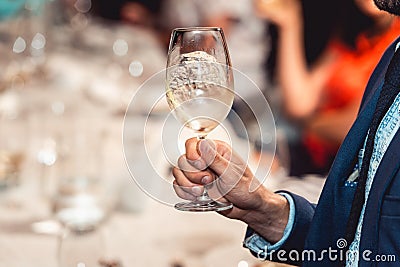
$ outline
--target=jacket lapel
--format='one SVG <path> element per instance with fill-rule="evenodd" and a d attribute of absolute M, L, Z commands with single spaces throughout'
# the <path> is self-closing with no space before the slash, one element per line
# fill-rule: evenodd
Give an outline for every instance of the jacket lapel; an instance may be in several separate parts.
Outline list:
<path fill-rule="evenodd" d="M 371 91 L 371 95 L 365 104 L 364 108 L 361 109 L 359 115 L 353 125 L 343 143 L 340 149 L 326 181 L 325 185 L 316 209 L 311 227 L 306 242 L 305 247 L 308 249 L 313 249 L 318 252 L 323 250 L 330 246 L 335 247 L 338 239 L 344 237 L 346 227 L 346 223 L 350 212 L 352 202 L 354 195 L 354 191 L 350 192 L 349 189 L 344 187 L 344 182 L 352 171 L 354 166 L 352 163 L 357 158 L 358 152 L 364 142 L 373 114 L 379 94 L 381 86 L 383 82 Z M 324 261 L 321 266 L 330 266 L 335 265 L 333 262 Z M 322 236 L 321 229 L 331 229 Z M 313 266 L 314 262 L 309 266 Z"/>
<path fill-rule="evenodd" d="M 330 246 L 335 247 L 338 239 L 344 237 L 347 222 L 354 196 L 354 190 L 353 193 L 343 185 L 345 181 L 352 171 L 359 151 L 363 144 L 372 119 L 377 102 L 383 83 L 386 70 L 390 60 L 394 53 L 396 43 L 400 40 L 399 37 L 386 51 L 371 77 L 366 89 L 362 102 L 358 116 L 341 146 L 338 152 L 327 179 L 325 185 L 314 214 L 313 222 L 310 227 L 305 246 L 306 249 L 313 249 L 318 252 L 323 250 Z M 367 234 L 373 230 L 369 229 L 374 225 L 368 225 L 365 232 L 367 236 L 363 235 L 362 244 L 368 244 L 368 248 L 377 239 L 369 240 Z M 376 212 L 370 212 L 366 219 L 376 226 Z M 336 266 L 336 262 L 324 261 L 319 266 Z M 381 172 L 387 168 L 386 163 L 380 167 L 378 175 L 382 175 Z M 316 262 L 305 262 L 303 266 L 315 266 Z M 388 181 L 381 181 L 383 185 Z M 375 193 L 380 196 L 379 190 Z M 376 208 L 372 206 L 367 210 Z M 321 236 L 321 230 L 325 232 Z M 379 203 L 383 197 L 380 197 Z"/>
<path fill-rule="evenodd" d="M 381 208 L 385 194 L 399 168 L 400 164 L 399 157 L 400 159 L 400 132 L 398 131 L 389 146 L 382 159 L 375 176 L 368 199 L 362 228 L 363 227 L 360 244 L 360 251 L 369 250 L 374 253 L 378 253 L 378 245 L 379 221 L 381 210 Z M 371 266 L 371 263 L 363 262 L 363 266 Z"/>
<path fill-rule="evenodd" d="M 387 67 L 395 51 L 395 45 L 400 39 L 399 37 L 386 51 L 371 77 L 366 89 L 359 112 L 358 116 L 342 144 L 338 152 L 329 175 L 343 181 L 344 176 L 349 175 L 353 168 L 352 164 L 350 164 L 355 158 L 364 141 L 371 122 L 380 92 L 382 88 Z"/>

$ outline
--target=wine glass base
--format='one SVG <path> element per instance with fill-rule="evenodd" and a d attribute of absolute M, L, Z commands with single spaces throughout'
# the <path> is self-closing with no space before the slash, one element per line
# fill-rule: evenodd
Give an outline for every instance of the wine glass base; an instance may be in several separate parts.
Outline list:
<path fill-rule="evenodd" d="M 224 203 L 216 201 L 209 201 L 205 202 L 199 201 L 195 201 L 197 202 L 184 202 L 178 203 L 175 205 L 175 209 L 182 211 L 200 212 L 215 211 L 222 211 L 227 210 L 232 208 L 234 206 L 230 203 Z"/>

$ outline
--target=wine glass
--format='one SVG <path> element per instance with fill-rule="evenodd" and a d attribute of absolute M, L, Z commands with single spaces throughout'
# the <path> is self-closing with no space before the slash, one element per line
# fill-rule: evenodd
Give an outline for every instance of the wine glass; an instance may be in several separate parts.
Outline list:
<path fill-rule="evenodd" d="M 198 140 L 203 139 L 226 118 L 231 108 L 234 98 L 233 85 L 234 87 L 233 74 L 229 54 L 222 29 L 217 27 L 193 27 L 174 29 L 171 36 L 168 53 L 166 77 L 166 95 L 169 106 L 175 118 L 187 127 L 196 133 Z M 191 202 L 182 202 L 175 205 L 176 209 L 184 211 L 220 211 L 232 208 L 232 203 L 222 203 L 209 198 L 205 184 L 202 195 Z"/>

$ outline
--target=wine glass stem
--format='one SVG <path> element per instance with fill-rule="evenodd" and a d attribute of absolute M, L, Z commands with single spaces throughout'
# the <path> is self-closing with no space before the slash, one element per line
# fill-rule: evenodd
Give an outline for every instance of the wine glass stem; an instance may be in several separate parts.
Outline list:
<path fill-rule="evenodd" d="M 206 136 L 208 135 L 199 135 L 198 134 L 197 139 L 200 140 L 206 139 Z"/>
<path fill-rule="evenodd" d="M 206 188 L 204 186 L 204 190 L 201 196 L 197 197 L 197 201 L 200 202 L 211 202 L 211 198 L 209 196 Z"/>
<path fill-rule="evenodd" d="M 200 202 L 211 202 L 212 200 L 209 196 L 205 185 L 204 188 L 204 189 L 202 194 L 198 197 L 197 196 L 197 201 Z M 208 135 L 198 135 L 197 138 L 198 140 L 202 140 L 206 139 L 206 136 Z"/>

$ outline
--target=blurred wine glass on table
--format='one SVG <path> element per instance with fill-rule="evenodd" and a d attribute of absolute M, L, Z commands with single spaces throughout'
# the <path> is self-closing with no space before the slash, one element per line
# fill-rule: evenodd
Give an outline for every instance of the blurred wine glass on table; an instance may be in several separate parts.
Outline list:
<path fill-rule="evenodd" d="M 101 223 L 105 218 L 108 211 L 105 203 L 102 202 L 104 197 L 101 186 L 100 181 L 95 178 L 90 178 L 82 176 L 78 177 L 65 177 L 60 183 L 57 190 L 54 202 L 54 209 L 57 219 L 64 225 L 68 225 L 71 227 L 80 228 L 95 227 Z"/>
<path fill-rule="evenodd" d="M 57 219 L 64 225 L 76 228 L 82 228 L 95 227 L 102 223 L 112 210 L 115 196 L 112 191 L 112 187 L 108 186 L 105 178 L 104 155 L 107 138 L 106 130 L 100 118 L 89 116 L 83 116 L 83 118 L 74 118 L 69 129 L 65 129 L 58 142 L 60 146 L 64 147 L 63 151 L 57 162 L 57 185 L 53 201 L 53 209 Z"/>
<path fill-rule="evenodd" d="M 57 170 L 58 182 L 53 201 L 53 210 L 56 218 L 61 224 L 63 228 L 59 237 L 59 246 L 58 255 L 59 267 L 91 266 L 98 267 L 107 262 L 105 249 L 106 244 L 102 229 L 103 224 L 113 212 L 116 195 L 111 184 L 106 181 L 106 152 L 108 136 L 107 127 L 100 116 L 99 119 L 93 114 L 73 119 L 69 129 L 65 130 L 57 143 L 64 148 L 57 161 Z"/>

